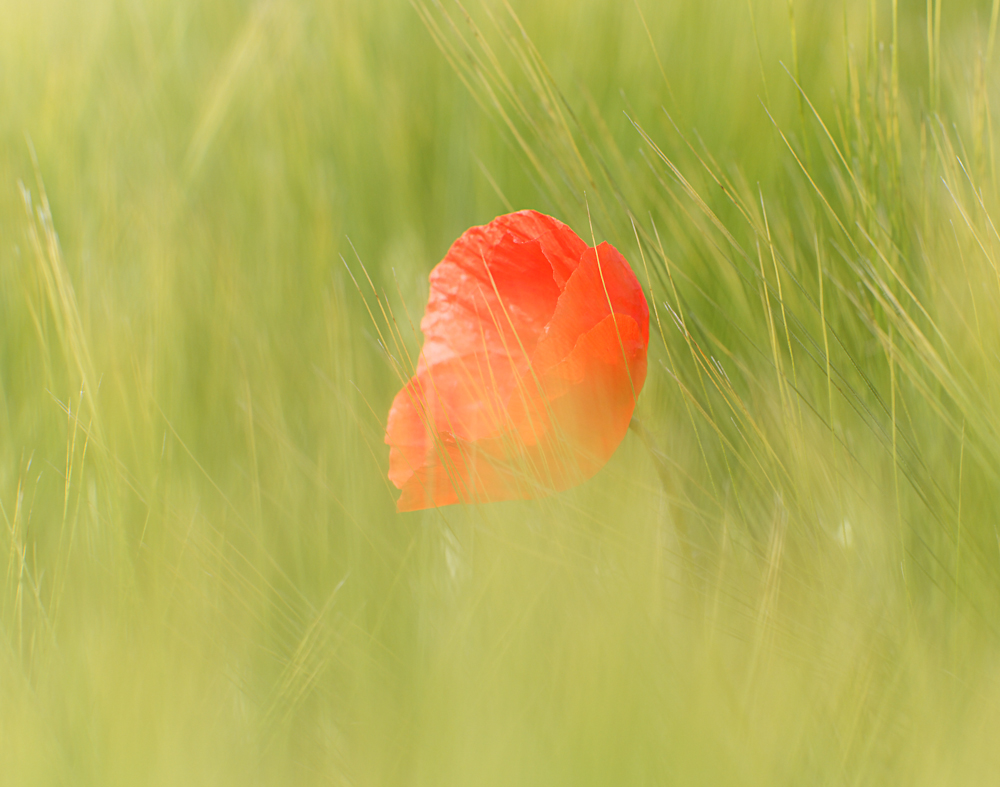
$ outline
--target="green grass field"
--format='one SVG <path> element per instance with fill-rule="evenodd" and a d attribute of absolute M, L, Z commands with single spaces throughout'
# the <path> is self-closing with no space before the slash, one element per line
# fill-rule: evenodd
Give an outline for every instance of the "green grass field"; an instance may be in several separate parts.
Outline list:
<path fill-rule="evenodd" d="M 0 699 L 0 783 L 7 785 L 993 785 L 1000 757 L 1000 224 L 997 0 L 880 0 L 532 1 L 278 0 L 250 4 L 225 0 L 8 0 L 0 5 Z M 648 379 L 635 412 L 652 441 L 630 433 L 604 470 L 584 485 L 551 498 L 396 514 L 384 440 L 385 414 L 401 382 L 379 337 L 392 335 L 414 357 L 431 268 L 466 227 L 530 206 L 619 247 L 646 288 L 652 313 Z"/>

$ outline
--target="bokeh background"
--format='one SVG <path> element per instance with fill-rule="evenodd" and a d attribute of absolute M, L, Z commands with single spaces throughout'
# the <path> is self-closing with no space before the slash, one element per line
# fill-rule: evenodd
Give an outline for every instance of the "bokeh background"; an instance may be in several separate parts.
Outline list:
<path fill-rule="evenodd" d="M 784 0 L 468 2 L 428 1 L 2 0 L 0 17 L 0 782 L 13 785 L 988 784 L 1000 768 L 1000 534 L 1000 355 L 996 135 L 997 1 Z M 654 308 L 649 377 L 636 413 L 649 439 L 630 432 L 610 463 L 588 484 L 548 499 L 396 514 L 382 430 L 405 350 L 415 355 L 429 271 L 465 228 L 529 206 L 614 243 L 631 262 Z"/>

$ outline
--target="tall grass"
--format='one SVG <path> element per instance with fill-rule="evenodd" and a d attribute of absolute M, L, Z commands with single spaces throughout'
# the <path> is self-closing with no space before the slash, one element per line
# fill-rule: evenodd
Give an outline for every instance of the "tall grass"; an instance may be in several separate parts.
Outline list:
<path fill-rule="evenodd" d="M 998 769 L 999 448 L 1000 248 L 994 119 L 998 3 L 651 2 L 405 3 L 61 2 L 7 3 L 0 37 L 0 395 L 0 775 L 9 784 L 986 784 Z M 394 514 L 383 419 L 399 383 L 378 332 L 397 331 L 414 358 L 429 269 L 464 228 L 521 206 L 543 210 L 618 246 L 647 288 L 653 314 L 650 371 L 632 432 L 605 469 L 583 486 L 549 499 Z"/>

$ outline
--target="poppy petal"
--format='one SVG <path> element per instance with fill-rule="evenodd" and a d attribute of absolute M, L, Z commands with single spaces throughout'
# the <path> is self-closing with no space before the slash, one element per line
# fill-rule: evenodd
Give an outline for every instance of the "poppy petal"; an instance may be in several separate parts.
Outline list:
<path fill-rule="evenodd" d="M 397 511 L 403 512 L 456 503 L 478 503 L 534 497 L 551 489 L 540 490 L 537 481 L 533 480 L 537 474 L 520 451 L 512 451 L 505 438 L 495 438 L 474 442 L 437 440 L 426 462 L 400 482 L 390 478 L 403 493 L 397 502 Z"/>
<path fill-rule="evenodd" d="M 504 234 L 491 249 L 482 250 L 477 242 L 459 240 L 451 248 L 443 261 L 433 270 L 427 310 L 421 324 L 425 339 L 424 353 L 430 363 L 438 361 L 445 345 L 455 354 L 482 352 L 514 354 L 518 349 L 525 357 L 533 348 L 555 309 L 561 291 L 553 279 L 553 270 L 538 240 L 520 241 L 510 234 Z"/>
<path fill-rule="evenodd" d="M 579 469 L 584 479 L 590 478 L 609 460 L 626 434 L 634 410 L 635 398 L 645 379 L 646 371 L 645 346 L 642 342 L 639 326 L 628 316 L 610 316 L 586 333 L 568 357 L 552 371 L 552 375 L 573 382 L 566 393 L 551 402 L 553 420 L 561 427 L 561 436 L 575 453 Z"/>
<path fill-rule="evenodd" d="M 531 210 L 526 210 L 497 219 L 498 225 L 517 237 L 538 240 L 552 268 L 554 281 L 561 288 L 576 269 L 583 255 L 588 249 L 587 244 L 568 226 L 554 218 Z"/>
<path fill-rule="evenodd" d="M 503 306 L 503 311 L 495 317 L 504 323 L 505 334 L 512 332 L 517 336 L 512 336 L 524 353 L 531 353 L 539 337 L 553 315 L 560 295 L 560 290 L 553 278 L 552 268 L 538 241 L 519 242 L 510 235 L 505 235 L 495 247 L 488 263 L 490 281 Z M 519 347 L 509 347 L 512 354 Z"/>
<path fill-rule="evenodd" d="M 474 353 L 466 356 L 453 356 L 434 364 L 422 364 L 418 372 L 395 398 L 387 426 L 387 437 L 391 445 L 425 445 L 428 437 L 419 433 L 418 425 L 435 433 L 452 435 L 459 440 L 473 441 L 496 435 L 510 426 L 505 403 L 516 386 L 519 373 L 509 356 Z"/>
<path fill-rule="evenodd" d="M 427 309 L 421 324 L 425 339 L 414 376 L 392 401 L 384 439 L 390 446 L 389 478 L 402 492 L 396 510 L 405 511 L 449 504 L 529 498 L 565 489 L 590 477 L 605 464 L 623 438 L 646 374 L 648 311 L 642 290 L 624 258 L 608 243 L 591 249 L 562 222 L 534 211 L 520 211 L 466 231 L 431 274 Z"/>
<path fill-rule="evenodd" d="M 512 426 L 517 430 L 523 444 L 530 445 L 545 440 L 561 441 L 583 456 L 595 457 L 598 464 L 584 478 L 588 477 L 607 461 L 624 435 L 633 412 L 636 398 L 644 383 L 646 374 L 646 348 L 640 327 L 632 317 L 615 313 L 607 317 L 580 337 L 565 358 L 542 375 L 536 386 L 524 385 L 514 392 L 507 406 Z M 586 460 L 580 467 L 592 467 L 592 461 Z"/>
<path fill-rule="evenodd" d="M 609 244 L 603 242 L 595 249 L 587 249 L 579 266 L 567 281 L 552 318 L 539 341 L 532 359 L 536 370 L 543 371 L 567 356 L 580 336 L 611 314 L 613 308 L 615 312 L 632 316 L 639 327 L 644 344 L 648 345 L 648 309 L 643 292 L 625 258 Z"/>
<path fill-rule="evenodd" d="M 501 216 L 486 225 L 471 228 L 456 242 L 468 247 L 473 255 L 478 258 L 495 245 L 505 233 L 522 242 L 536 240 L 541 243 L 543 250 L 551 265 L 555 282 L 561 288 L 577 267 L 588 246 L 572 229 L 559 220 L 533 210 L 523 210 L 518 212 Z"/>

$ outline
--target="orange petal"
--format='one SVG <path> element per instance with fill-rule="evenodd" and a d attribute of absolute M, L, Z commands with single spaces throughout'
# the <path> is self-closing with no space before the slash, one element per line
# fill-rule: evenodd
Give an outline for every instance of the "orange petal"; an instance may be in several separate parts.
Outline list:
<path fill-rule="evenodd" d="M 580 336 L 614 312 L 630 316 L 639 328 L 644 344 L 648 346 L 648 309 L 643 292 L 626 260 L 611 244 L 603 243 L 596 248 L 586 250 L 580 265 L 566 283 L 550 322 L 541 336 L 532 358 L 535 371 L 543 371 L 563 359 L 572 350 Z"/>
<path fill-rule="evenodd" d="M 566 358 L 541 375 L 537 385 L 519 387 L 512 395 L 507 407 L 512 425 L 518 432 L 522 443 L 529 446 L 546 440 L 565 443 L 570 454 L 592 456 L 598 467 L 607 461 L 624 435 L 646 376 L 646 345 L 639 326 L 630 316 L 616 314 L 610 315 L 580 337 Z M 582 464 L 589 467 L 592 463 L 589 459 Z"/>
<path fill-rule="evenodd" d="M 424 489 L 428 505 L 443 505 L 457 501 L 440 491 L 450 483 L 454 484 L 465 502 L 481 499 L 509 499 L 496 491 L 497 486 L 488 470 L 479 471 L 442 451 L 442 445 L 461 445 L 474 448 L 477 443 L 513 433 L 506 404 L 521 372 L 509 356 L 476 353 L 459 357 L 453 356 L 434 364 L 427 364 L 422 360 L 418 372 L 395 397 L 388 417 L 385 442 L 391 446 L 389 478 L 400 489 L 412 484 Z M 489 491 L 485 498 L 474 491 L 483 487 Z M 416 500 L 410 492 L 406 500 Z"/>
<path fill-rule="evenodd" d="M 434 446 L 433 461 L 428 461 L 397 486 L 403 491 L 397 503 L 397 512 L 410 511 L 456 503 L 478 503 L 530 498 L 553 490 L 539 490 L 534 469 L 525 463 L 525 454 L 520 450 L 510 450 L 501 437 L 474 443 L 438 440 Z"/>
<path fill-rule="evenodd" d="M 501 216 L 485 227 L 497 235 L 487 235 L 493 243 L 504 233 L 508 233 L 520 240 L 538 240 L 552 267 L 555 283 L 561 288 L 577 267 L 588 246 L 576 233 L 565 224 L 550 216 L 531 210 L 525 210 Z"/>
<path fill-rule="evenodd" d="M 624 258 L 608 243 L 591 250 L 563 223 L 535 211 L 520 211 L 466 231 L 431 274 L 428 305 L 421 327 L 426 337 L 414 376 L 393 400 L 384 440 L 391 446 L 389 479 L 403 491 L 396 509 L 406 511 L 461 502 L 482 502 L 533 497 L 570 487 L 593 475 L 609 458 L 624 435 L 645 376 L 649 314 L 641 288 Z"/>
<path fill-rule="evenodd" d="M 429 362 L 436 362 L 449 353 L 460 355 L 475 352 L 528 354 L 533 350 L 539 336 L 555 310 L 560 292 L 553 278 L 553 270 L 538 240 L 520 241 L 510 234 L 503 234 L 491 248 L 485 249 L 465 236 L 454 244 L 444 259 L 431 273 L 428 306 L 421 325 L 425 338 L 424 352 Z"/>

